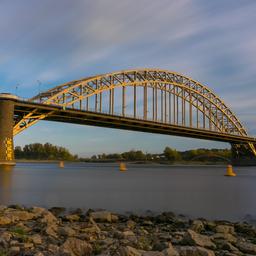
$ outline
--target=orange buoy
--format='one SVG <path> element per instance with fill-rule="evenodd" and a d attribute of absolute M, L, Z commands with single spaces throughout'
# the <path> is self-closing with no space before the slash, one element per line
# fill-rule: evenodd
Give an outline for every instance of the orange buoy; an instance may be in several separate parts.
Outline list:
<path fill-rule="evenodd" d="M 127 167 L 126 167 L 125 163 L 121 162 L 119 168 L 119 169 L 121 172 L 126 171 L 127 171 Z"/>
<path fill-rule="evenodd" d="M 60 161 L 59 164 L 59 168 L 64 168 L 65 167 L 64 162 L 65 161 Z"/>
<path fill-rule="evenodd" d="M 233 170 L 233 169 L 232 165 L 228 165 L 227 168 L 227 170 L 225 176 L 234 177 L 236 176 L 236 174 Z"/>

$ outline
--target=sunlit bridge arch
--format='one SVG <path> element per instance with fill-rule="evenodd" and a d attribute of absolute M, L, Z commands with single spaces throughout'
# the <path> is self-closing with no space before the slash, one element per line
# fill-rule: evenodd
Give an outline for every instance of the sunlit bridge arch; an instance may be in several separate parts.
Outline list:
<path fill-rule="evenodd" d="M 207 87 L 196 81 L 183 75 L 170 71 L 155 69 L 137 69 L 117 72 L 94 76 L 66 83 L 55 87 L 47 91 L 43 92 L 32 98 L 29 101 L 48 105 L 61 107 L 63 109 L 73 109 L 107 114 L 155 122 L 205 130 L 225 134 L 247 137 L 248 135 L 246 130 L 239 120 L 223 101 Z M 54 110 L 39 115 L 35 109 L 21 118 L 17 120 L 13 131 L 15 135 L 39 121 L 48 117 L 54 114 Z M 256 156 L 256 152 L 253 143 L 248 143 L 249 147 Z"/>

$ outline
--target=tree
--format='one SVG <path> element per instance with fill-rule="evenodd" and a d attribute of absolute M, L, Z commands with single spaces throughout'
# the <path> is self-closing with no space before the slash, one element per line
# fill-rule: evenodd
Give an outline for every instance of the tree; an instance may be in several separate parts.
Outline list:
<path fill-rule="evenodd" d="M 167 147 L 163 150 L 165 151 L 163 152 L 166 159 L 172 161 L 180 160 L 181 158 L 181 157 L 180 153 L 175 150 L 170 148 L 171 147 Z"/>
<path fill-rule="evenodd" d="M 49 143 L 42 144 L 38 143 L 33 143 L 35 144 L 31 144 L 25 145 L 23 149 L 20 147 L 16 147 L 15 150 L 15 157 L 18 159 L 22 158 L 26 159 L 45 160 L 75 160 L 77 159 L 77 155 L 72 155 L 66 148 L 53 145 Z"/>

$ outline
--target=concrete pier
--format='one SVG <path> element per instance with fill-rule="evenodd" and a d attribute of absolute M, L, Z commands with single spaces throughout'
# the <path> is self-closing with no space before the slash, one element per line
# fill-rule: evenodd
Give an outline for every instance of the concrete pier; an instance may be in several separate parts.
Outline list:
<path fill-rule="evenodd" d="M 14 152 L 13 134 L 14 116 L 14 103 L 17 98 L 15 95 L 7 94 L 3 93 L 1 94 L 0 95 L 0 165 L 15 165 Z"/>

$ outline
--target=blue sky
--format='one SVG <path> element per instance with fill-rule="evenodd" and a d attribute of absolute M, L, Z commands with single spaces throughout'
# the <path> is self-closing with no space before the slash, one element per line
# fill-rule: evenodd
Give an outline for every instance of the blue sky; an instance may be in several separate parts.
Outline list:
<path fill-rule="evenodd" d="M 191 77 L 208 86 L 222 98 L 238 116 L 251 135 L 256 135 L 255 103 L 256 89 L 256 35 L 255 31 L 256 17 L 256 0 L 217 0 L 213 1 L 197 0 L 131 0 L 127 1 L 111 0 L 11 0 L 0 0 L 0 91 L 16 93 L 21 97 L 30 98 L 41 90 L 46 90 L 61 83 L 83 77 L 124 69 L 148 67 L 172 70 Z M 168 136 L 139 133 L 85 126 L 45 122 L 43 121 L 14 138 L 17 146 L 35 142 L 49 142 L 67 147 L 74 153 L 85 156 L 97 153 L 123 151 L 131 149 L 140 149 L 150 152 L 159 152 L 167 145 L 181 150 L 197 147 L 227 147 L 228 144 Z"/>

